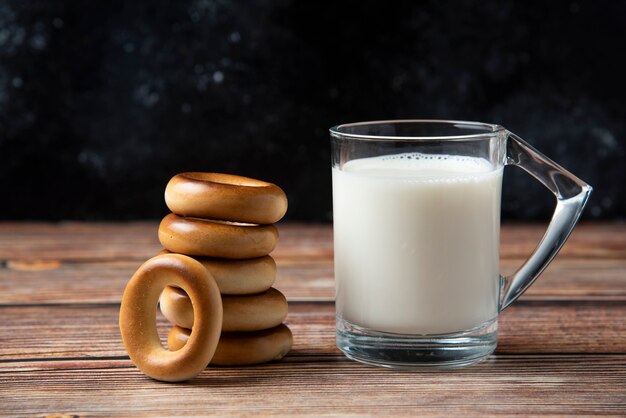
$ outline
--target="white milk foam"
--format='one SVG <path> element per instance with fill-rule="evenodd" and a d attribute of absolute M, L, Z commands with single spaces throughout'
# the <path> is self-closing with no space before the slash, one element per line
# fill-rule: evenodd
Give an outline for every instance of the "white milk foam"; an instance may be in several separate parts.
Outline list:
<path fill-rule="evenodd" d="M 333 168 L 334 236 L 335 251 L 336 303 L 337 315 L 350 323 L 378 331 L 411 334 L 441 334 L 470 329 L 494 318 L 497 314 L 500 204 L 502 171 L 481 158 L 411 153 L 354 160 L 345 163 L 341 170 Z"/>

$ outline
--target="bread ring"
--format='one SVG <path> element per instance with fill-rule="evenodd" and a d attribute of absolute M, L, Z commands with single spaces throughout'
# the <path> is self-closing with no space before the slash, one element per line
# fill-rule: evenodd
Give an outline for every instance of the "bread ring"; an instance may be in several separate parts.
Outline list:
<path fill-rule="evenodd" d="M 171 211 L 179 215 L 246 223 L 261 224 L 271 224 L 280 220 L 286 212 L 288 203 L 286 195 L 281 188 L 271 183 L 241 176 L 226 174 L 194 172 L 176 174 L 167 184 L 165 192 L 165 200 L 168 207 Z"/>
<path fill-rule="evenodd" d="M 283 322 L 287 316 L 288 312 L 288 303 L 284 295 L 279 291 L 271 287 L 267 292 L 261 293 L 257 295 L 237 296 L 222 296 L 222 302 L 224 309 L 224 318 L 222 326 L 223 330 L 228 331 L 252 331 L 261 330 L 277 326 Z"/>
<path fill-rule="evenodd" d="M 260 293 L 268 290 L 274 282 L 276 277 L 276 264 L 273 258 L 269 256 L 244 260 L 232 260 L 208 258 L 194 258 L 199 262 L 213 275 L 222 295 L 244 295 Z M 169 250 L 163 250 L 158 254 L 169 254 Z"/>
<path fill-rule="evenodd" d="M 223 366 L 239 366 L 263 363 L 283 358 L 291 348 L 293 339 L 291 331 L 286 325 L 282 324 L 270 329 L 251 332 L 222 332 L 217 348 L 210 365 Z M 175 325 L 168 334 L 168 349 L 177 351 L 185 345 L 189 337 L 189 330 Z"/>
<path fill-rule="evenodd" d="M 286 299 L 282 293 L 272 287 L 266 292 L 255 295 L 237 296 L 222 296 L 223 316 L 222 331 L 256 331 L 271 328 L 281 324 L 287 315 L 288 307 Z M 190 301 L 184 290 L 169 286 L 164 289 L 160 299 L 160 308 L 162 313 L 172 324 L 189 329 L 194 323 L 194 316 Z"/>
<path fill-rule="evenodd" d="M 166 215 L 160 224 L 158 234 L 161 244 L 167 249 L 173 252 L 189 255 L 236 259 L 244 259 L 261 257 L 267 255 L 274 249 L 278 239 L 278 232 L 275 226 L 269 225 L 238 224 L 219 221 L 213 221 L 195 218 L 186 218 L 173 214 Z"/>
<path fill-rule="evenodd" d="M 217 284 L 205 268 L 198 262 L 186 256 L 174 254 L 156 256 L 143 264 L 128 282 L 122 298 L 119 321 L 120 330 L 125 347 L 133 363 L 143 372 L 154 379 L 166 381 L 180 381 L 192 378 L 205 368 L 213 356 L 217 346 L 221 331 L 222 319 L 222 303 Z M 174 285 L 183 289 L 189 296 L 187 300 L 194 316 L 194 325 L 189 340 L 183 349 L 173 352 L 162 347 L 156 326 L 156 308 L 160 293 L 168 285 Z"/>

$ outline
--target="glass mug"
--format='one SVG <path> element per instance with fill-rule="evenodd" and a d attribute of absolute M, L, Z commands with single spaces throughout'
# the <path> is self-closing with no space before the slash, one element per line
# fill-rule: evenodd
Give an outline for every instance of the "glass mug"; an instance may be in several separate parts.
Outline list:
<path fill-rule="evenodd" d="M 427 120 L 399 120 L 345 124 L 331 128 L 336 298 L 336 340 L 338 348 L 351 359 L 379 366 L 409 368 L 466 366 L 483 360 L 495 350 L 497 343 L 497 316 L 526 290 L 548 265 L 568 238 L 579 218 L 591 192 L 591 187 L 543 155 L 519 137 L 498 125 L 472 122 Z M 499 240 L 502 173 L 505 165 L 516 165 L 528 172 L 554 193 L 557 200 L 555 212 L 543 238 L 529 259 L 512 276 L 499 276 Z"/>

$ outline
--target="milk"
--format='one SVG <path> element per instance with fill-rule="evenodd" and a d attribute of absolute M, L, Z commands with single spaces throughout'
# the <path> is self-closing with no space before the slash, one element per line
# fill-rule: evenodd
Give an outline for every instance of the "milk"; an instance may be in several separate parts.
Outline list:
<path fill-rule="evenodd" d="M 494 169 L 488 161 L 478 158 L 442 155 L 436 156 L 414 153 L 353 160 L 333 170 L 334 232 L 337 317 L 355 325 L 378 331 L 408 334 L 442 334 L 468 330 L 496 317 L 498 302 L 499 229 L 502 168 Z"/>

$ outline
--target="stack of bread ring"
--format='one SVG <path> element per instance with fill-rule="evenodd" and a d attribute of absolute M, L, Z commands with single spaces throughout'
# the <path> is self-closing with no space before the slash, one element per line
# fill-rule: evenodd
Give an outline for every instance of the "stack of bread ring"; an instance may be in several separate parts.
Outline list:
<path fill-rule="evenodd" d="M 196 172 L 178 174 L 169 181 L 165 193 L 166 204 L 171 211 L 161 222 L 158 233 L 160 242 L 165 249 L 142 265 L 127 285 L 120 310 L 120 327 L 125 345 L 132 360 L 144 373 L 159 380 L 175 381 L 190 379 L 209 364 L 223 366 L 251 365 L 280 359 L 291 349 L 293 335 L 283 322 L 287 315 L 287 301 L 283 294 L 272 287 L 276 276 L 276 263 L 269 255 L 278 241 L 278 231 L 273 224 L 283 217 L 287 209 L 287 199 L 283 191 L 274 184 L 235 175 Z M 168 335 L 168 351 L 161 346 L 155 326 L 156 296 L 161 312 L 173 325 Z"/>

